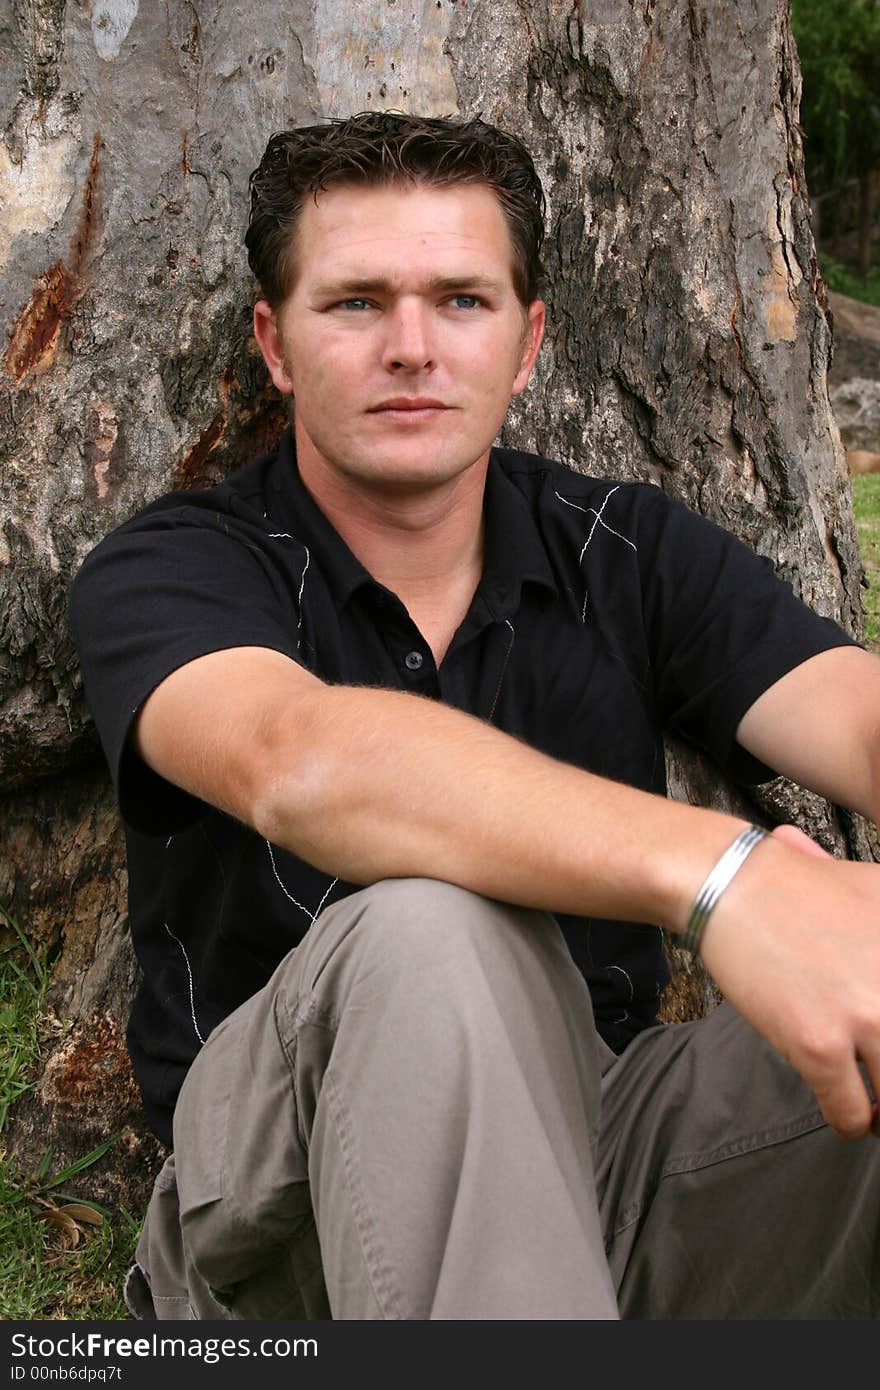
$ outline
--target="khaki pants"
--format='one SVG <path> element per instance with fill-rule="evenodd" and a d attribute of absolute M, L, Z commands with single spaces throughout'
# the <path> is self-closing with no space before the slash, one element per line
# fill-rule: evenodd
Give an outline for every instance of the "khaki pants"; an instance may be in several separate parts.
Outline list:
<path fill-rule="evenodd" d="M 880 1313 L 880 1141 L 843 1142 L 828 1129 L 800 1077 L 726 1003 L 700 1022 L 657 1027 L 641 1034 L 618 1059 L 595 1033 L 588 991 L 553 920 L 543 914 L 494 903 L 439 881 L 400 880 L 377 884 L 326 910 L 266 986 L 213 1032 L 186 1079 L 174 1121 L 174 1155 L 158 1178 L 126 1296 L 136 1316 L 165 1318 L 510 1319 L 865 1318 Z"/>

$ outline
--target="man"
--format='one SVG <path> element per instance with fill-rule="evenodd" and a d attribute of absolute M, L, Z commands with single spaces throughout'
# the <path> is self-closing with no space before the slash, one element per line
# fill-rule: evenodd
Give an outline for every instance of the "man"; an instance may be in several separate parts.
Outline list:
<path fill-rule="evenodd" d="M 273 137 L 253 179 L 248 247 L 260 287 L 253 328 L 275 385 L 292 403 L 292 425 L 278 449 L 213 491 L 161 499 L 92 554 L 74 588 L 74 614 L 90 700 L 116 780 L 128 832 L 132 930 L 144 972 L 129 1042 L 151 1121 L 175 1151 L 157 1182 L 127 1297 L 140 1316 L 402 1318 L 869 1317 L 878 1313 L 880 1166 L 874 1098 L 880 1073 L 880 868 L 834 861 L 791 826 L 764 837 L 734 817 L 666 800 L 661 731 L 675 728 L 747 781 L 782 773 L 874 817 L 880 798 L 880 666 L 834 625 L 809 613 L 744 546 L 648 486 L 591 479 L 534 456 L 492 449 L 510 398 L 526 389 L 545 326 L 539 291 L 542 196 L 530 157 L 516 141 L 487 125 L 371 114 Z M 688 934 L 728 1001 L 699 1024 L 654 1026 L 665 973 L 661 929 Z"/>

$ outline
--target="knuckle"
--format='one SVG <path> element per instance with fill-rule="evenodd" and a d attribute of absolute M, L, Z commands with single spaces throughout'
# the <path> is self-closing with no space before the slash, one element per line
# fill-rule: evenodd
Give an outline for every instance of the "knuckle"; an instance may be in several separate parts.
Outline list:
<path fill-rule="evenodd" d="M 829 1124 L 840 1137 L 846 1140 L 856 1140 L 864 1137 L 869 1132 L 870 1124 L 870 1116 L 865 1108 L 859 1111 L 854 1108 L 845 1112 L 836 1112 L 833 1118 L 826 1114 Z"/>
<path fill-rule="evenodd" d="M 805 1032 L 798 1042 L 795 1052 L 803 1066 L 817 1082 L 831 1078 L 834 1074 L 839 1072 L 846 1059 L 852 1055 L 852 1048 L 848 1041 L 844 1041 L 837 1033 L 828 1029 L 813 1029 Z"/>
<path fill-rule="evenodd" d="M 864 1010 L 858 1022 L 858 1035 L 862 1045 L 872 1049 L 880 1047 L 880 1012 L 877 1008 L 876 1001 L 871 1001 L 869 1007 Z"/>

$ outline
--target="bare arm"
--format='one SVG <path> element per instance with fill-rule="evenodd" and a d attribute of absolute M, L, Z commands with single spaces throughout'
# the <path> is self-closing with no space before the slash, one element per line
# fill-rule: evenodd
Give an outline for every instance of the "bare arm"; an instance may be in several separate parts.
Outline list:
<path fill-rule="evenodd" d="M 776 840 L 808 851 L 799 861 L 784 861 L 773 845 L 775 860 L 764 852 L 746 864 L 722 899 L 707 928 L 702 953 L 707 966 L 738 1007 L 810 1082 L 828 1120 L 844 1135 L 880 1134 L 880 1109 L 871 1105 L 857 1067 L 861 1060 L 880 1095 L 880 905 L 877 894 L 880 866 L 835 861 L 790 826 L 777 830 Z M 747 749 L 781 773 L 837 803 L 880 821 L 880 660 L 857 648 L 839 648 L 820 654 L 788 673 L 757 700 L 742 720 L 736 736 Z"/>
<path fill-rule="evenodd" d="M 735 818 L 678 804 L 595 776 L 550 758 L 460 710 L 403 692 L 326 685 L 277 652 L 244 647 L 202 657 L 170 675 L 147 700 L 137 726 L 138 748 L 145 760 L 166 778 L 229 812 L 327 872 L 360 883 L 413 875 L 444 879 L 494 898 L 553 910 L 656 922 L 677 930 L 704 875 L 744 824 Z"/>
<path fill-rule="evenodd" d="M 138 750 L 156 771 L 333 874 L 361 883 L 410 875 L 440 878 L 499 899 L 552 910 L 655 922 L 678 932 L 702 880 L 744 824 L 735 818 L 653 796 L 555 761 L 458 710 L 402 692 L 327 686 L 278 653 L 243 647 L 200 658 L 169 676 L 148 699 L 137 726 Z M 856 1066 L 860 1058 L 880 1086 L 880 868 L 801 853 L 781 837 L 759 846 L 723 896 L 706 931 L 704 957 L 723 994 L 807 1077 L 831 1123 L 844 1135 L 865 1134 L 875 1115 Z M 794 775 L 817 768 L 816 790 L 843 793 L 860 810 L 873 800 L 874 776 L 861 773 L 877 667 L 866 667 L 857 704 L 864 714 L 853 737 L 820 738 L 821 727 L 838 729 L 840 721 L 802 716 L 799 697 L 810 662 L 798 678 L 741 726 L 742 740 L 753 752 Z M 823 685 L 826 709 L 839 693 L 840 665 Z M 768 732 L 785 725 L 780 758 Z M 821 751 L 805 756 L 801 748 L 808 736 L 818 740 Z"/>
<path fill-rule="evenodd" d="M 748 710 L 737 731 L 738 742 L 782 774 L 837 803 L 878 821 L 880 817 L 880 659 L 858 648 L 844 647 L 826 651 L 797 667 L 768 689 Z"/>

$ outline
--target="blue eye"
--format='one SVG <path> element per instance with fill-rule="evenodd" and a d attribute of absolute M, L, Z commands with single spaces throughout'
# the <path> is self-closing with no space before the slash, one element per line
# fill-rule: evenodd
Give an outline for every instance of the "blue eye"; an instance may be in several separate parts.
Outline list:
<path fill-rule="evenodd" d="M 357 298 L 351 298 L 340 302 L 339 307 L 356 312 L 364 309 L 368 307 L 368 303 L 365 299 Z"/>
<path fill-rule="evenodd" d="M 459 308 L 467 309 L 478 308 L 481 302 L 475 295 L 461 294 L 454 296 L 453 301 Z"/>

